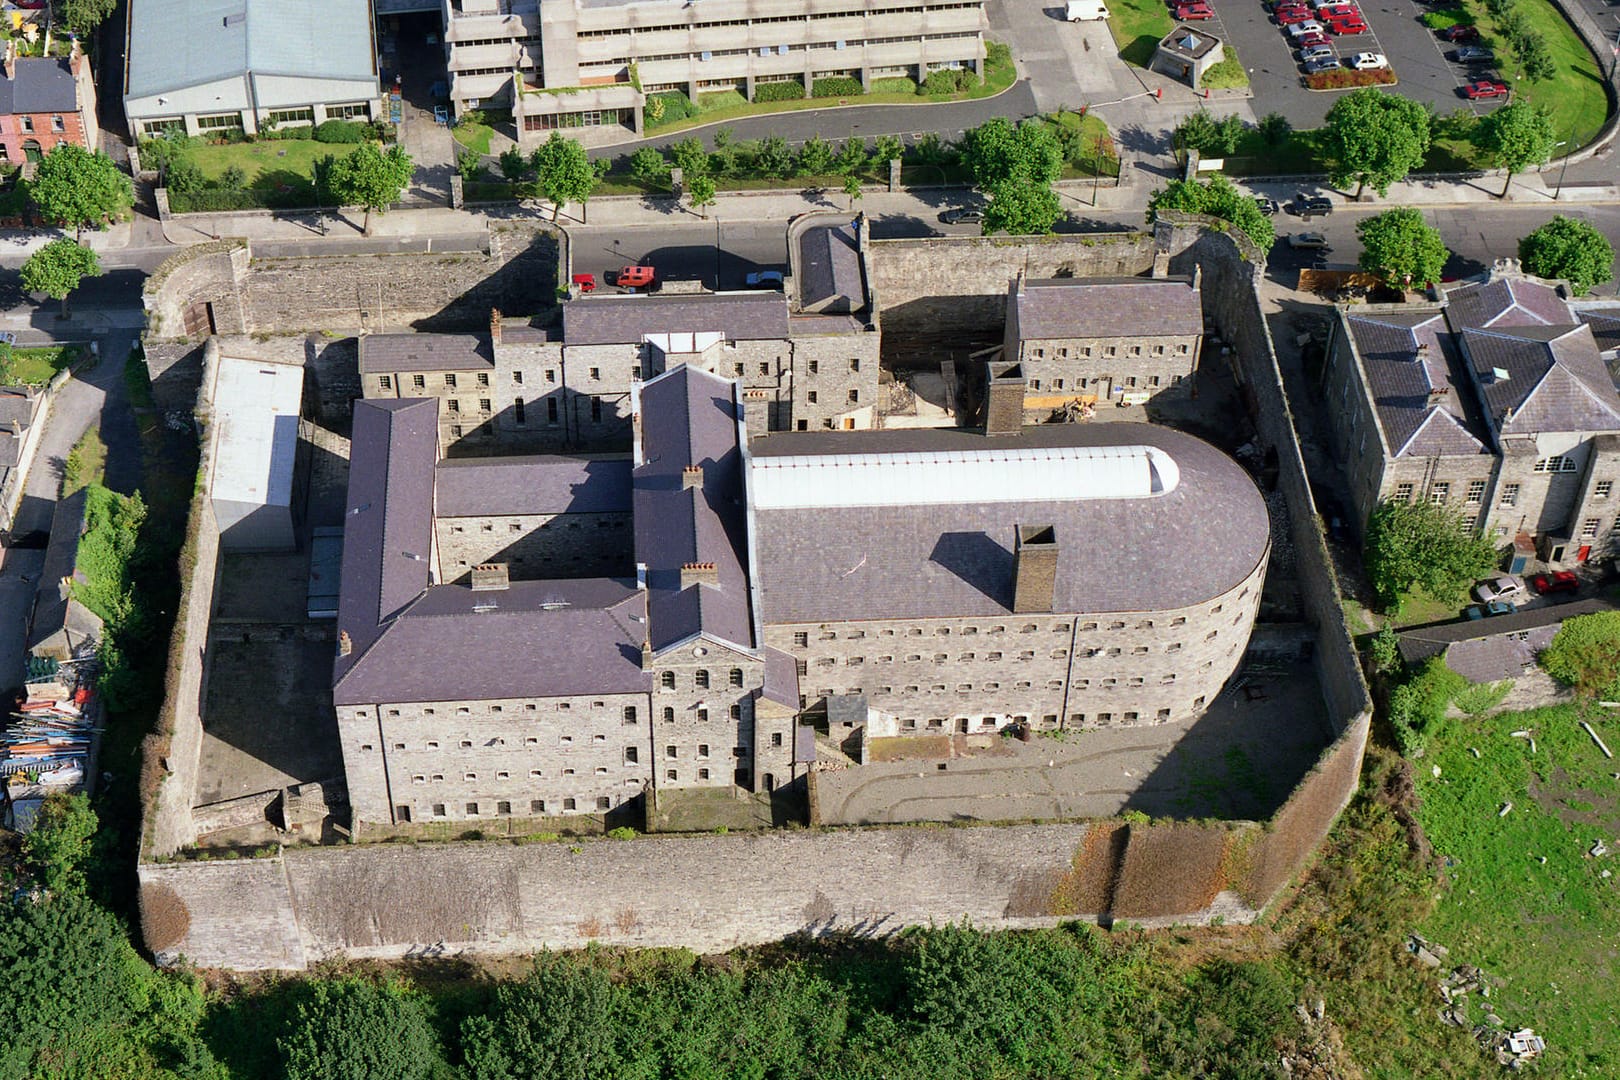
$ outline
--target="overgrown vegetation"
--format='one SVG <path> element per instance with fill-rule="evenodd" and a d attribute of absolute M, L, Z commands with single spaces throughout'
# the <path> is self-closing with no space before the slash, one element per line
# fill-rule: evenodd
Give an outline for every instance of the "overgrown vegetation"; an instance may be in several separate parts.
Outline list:
<path fill-rule="evenodd" d="M 1579 696 L 1590 699 L 1613 700 L 1620 699 L 1620 612 L 1601 611 L 1565 620 L 1550 644 L 1538 656 L 1541 666 L 1552 676 L 1573 689 Z"/>
<path fill-rule="evenodd" d="M 60 495 L 64 497 L 74 493 L 95 481 L 99 481 L 104 471 L 107 449 L 100 436 L 99 425 L 91 425 L 70 451 L 63 465 Z"/>
<path fill-rule="evenodd" d="M 1428 741 L 1439 733 L 1446 721 L 1447 711 L 1453 700 L 1470 686 L 1466 680 L 1447 666 L 1442 657 L 1430 657 L 1403 681 L 1394 686 L 1389 695 L 1387 715 L 1398 749 L 1408 756 L 1420 753 Z"/>
<path fill-rule="evenodd" d="M 1364 559 L 1369 581 L 1386 611 L 1397 612 L 1413 593 L 1421 593 L 1445 605 L 1459 601 L 1471 582 L 1491 572 L 1498 558 L 1493 541 L 1466 527 L 1459 512 L 1429 501 L 1400 501 L 1392 499 L 1379 504 L 1369 519 Z"/>
<path fill-rule="evenodd" d="M 1272 222 L 1258 208 L 1253 198 L 1235 187 L 1225 176 L 1217 174 L 1207 182 L 1176 180 L 1150 194 L 1147 215 L 1148 222 L 1154 222 L 1160 210 L 1175 210 L 1212 216 L 1222 220 L 1242 233 L 1263 251 L 1268 251 L 1276 239 Z"/>

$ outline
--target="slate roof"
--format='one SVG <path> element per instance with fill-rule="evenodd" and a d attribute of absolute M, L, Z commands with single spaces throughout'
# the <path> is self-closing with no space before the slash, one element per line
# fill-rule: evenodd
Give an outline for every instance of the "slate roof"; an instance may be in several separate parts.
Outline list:
<path fill-rule="evenodd" d="M 1514 276 L 1506 276 L 1443 290 L 1447 318 L 1454 329 L 1472 328 L 1570 324 L 1573 320 L 1569 308 L 1555 287 L 1536 280 Z"/>
<path fill-rule="evenodd" d="M 574 513 L 618 513 L 630 511 L 631 462 L 627 455 L 546 455 L 448 459 L 438 462 L 435 480 L 435 514 L 439 517 L 469 517 Z"/>
<path fill-rule="evenodd" d="M 7 468 L 14 467 L 19 463 L 21 448 L 38 406 L 39 397 L 37 393 L 26 388 L 0 388 L 0 467 Z"/>
<path fill-rule="evenodd" d="M 1605 353 L 1620 349 L 1620 306 L 1603 308 L 1575 308 L 1575 314 L 1579 321 L 1590 328 L 1599 349 Z"/>
<path fill-rule="evenodd" d="M 1203 327 L 1200 290 L 1186 277 L 1161 278 L 1067 278 L 1027 280 L 1023 292 L 1013 292 L 1019 335 L 1023 340 L 1082 337 L 1127 337 L 1201 334 Z"/>
<path fill-rule="evenodd" d="M 1520 675 L 1525 667 L 1535 663 L 1536 654 L 1547 646 L 1566 619 L 1602 611 L 1617 610 L 1615 603 L 1601 599 L 1585 599 L 1476 620 L 1467 620 L 1405 631 L 1398 637 L 1401 656 L 1413 665 L 1434 656 L 1444 656 L 1448 667 L 1474 682 L 1492 682 Z"/>
<path fill-rule="evenodd" d="M 742 411 L 732 383 L 684 364 L 641 385 L 635 400 L 639 436 L 633 482 L 635 560 L 647 568 L 648 639 L 657 652 L 700 633 L 749 651 L 757 647 L 749 595 L 747 518 L 744 495 L 744 445 L 738 429 Z M 681 566 L 686 563 L 715 563 L 718 585 L 698 583 L 681 590 Z M 692 464 L 703 468 L 702 484 L 683 489 L 683 470 Z"/>
<path fill-rule="evenodd" d="M 1500 329 L 1465 329 L 1460 337 L 1492 420 L 1504 434 L 1530 434 L 1547 431 L 1620 431 L 1620 400 L 1588 326 L 1575 324 L 1511 326 Z M 1497 377 L 1496 371 L 1506 372 L 1506 378 Z"/>
<path fill-rule="evenodd" d="M 728 341 L 786 339 L 788 335 L 788 307 L 786 297 L 779 292 L 657 296 L 647 295 L 588 296 L 563 304 L 563 339 L 568 346 L 639 343 L 648 335 L 712 332 L 722 332 Z"/>
<path fill-rule="evenodd" d="M 437 399 L 357 400 L 354 407 L 337 629 L 350 635 L 351 655 L 337 657 L 334 666 L 334 689 L 342 695 L 346 673 L 361 661 L 397 614 L 424 592 L 430 582 L 434 469 L 437 454 Z"/>
<path fill-rule="evenodd" d="M 1262 497 L 1247 473 L 1216 447 L 1171 429 L 1142 423 L 1037 426 L 994 442 L 997 449 L 1079 446 L 1150 445 L 1166 451 L 1179 469 L 1180 481 L 1170 493 L 1153 497 L 858 508 L 824 507 L 755 511 L 760 606 L 771 625 L 848 620 L 1010 615 L 1014 531 L 1019 524 L 1053 525 L 1060 553 L 1054 610 L 1073 613 L 1156 610 L 1194 605 L 1226 591 L 1253 571 L 1270 546 L 1270 523 Z M 761 459 L 776 455 L 859 454 L 984 450 L 984 436 L 955 428 L 825 433 L 780 433 L 755 441 L 750 452 Z"/>
<path fill-rule="evenodd" d="M 759 694 L 764 699 L 797 711 L 800 704 L 799 684 L 795 657 L 779 649 L 768 647 L 764 651 L 764 684 Z"/>
<path fill-rule="evenodd" d="M 645 597 L 632 579 L 577 579 L 513 582 L 506 590 L 477 592 L 464 585 L 436 585 L 407 607 L 336 685 L 333 699 L 338 706 L 388 702 L 507 699 L 601 693 L 647 693 L 651 678 L 640 667 Z"/>
<path fill-rule="evenodd" d="M 291 76 L 321 80 L 376 79 L 370 0 L 131 0 L 126 97 L 138 98 L 241 76 L 245 74 Z"/>
<path fill-rule="evenodd" d="M 843 299 L 851 309 L 857 310 L 864 306 L 864 289 L 857 234 L 852 223 L 838 226 L 820 226 L 808 229 L 800 237 L 799 284 L 801 303 L 806 307 L 818 306 L 834 299 Z"/>
<path fill-rule="evenodd" d="M 1413 311 L 1343 312 L 1343 322 L 1354 343 L 1391 457 L 1478 454 L 1488 452 L 1476 419 L 1470 413 L 1471 392 L 1463 380 L 1453 336 L 1447 333 L 1442 313 L 1436 309 Z M 1443 400 L 1431 403 L 1430 391 L 1447 390 Z"/>
<path fill-rule="evenodd" d="M 13 78 L 0 77 L 0 114 L 13 115 L 76 112 L 79 106 L 77 85 L 67 58 L 54 57 L 50 58 L 18 58 L 15 62 L 15 74 Z"/>
<path fill-rule="evenodd" d="M 36 604 L 29 627 L 29 648 L 31 652 L 68 654 L 87 639 L 99 636 L 102 626 L 101 619 L 75 598 L 64 582 L 71 580 L 84 581 L 77 567 L 78 549 L 86 527 L 88 489 L 81 490 L 56 501 L 38 585 Z"/>
<path fill-rule="evenodd" d="M 494 369 L 493 350 L 488 336 L 467 334 L 400 333 L 366 335 L 358 339 L 358 363 L 361 374 L 380 373 Z"/>

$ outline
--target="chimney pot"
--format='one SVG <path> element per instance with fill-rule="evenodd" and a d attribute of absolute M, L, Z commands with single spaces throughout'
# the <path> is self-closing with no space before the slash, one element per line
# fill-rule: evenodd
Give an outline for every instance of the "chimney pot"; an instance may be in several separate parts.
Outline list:
<path fill-rule="evenodd" d="M 509 568 L 507 563 L 487 563 L 474 566 L 471 572 L 471 587 L 474 592 L 506 590 L 509 586 Z"/>
<path fill-rule="evenodd" d="M 714 586 L 719 586 L 717 566 L 714 562 L 689 562 L 682 564 L 680 571 L 680 588 L 683 590 L 695 584 L 708 584 Z"/>
<path fill-rule="evenodd" d="M 682 472 L 682 489 L 684 490 L 701 487 L 703 483 L 704 473 L 702 466 L 698 465 L 687 465 Z"/>
<path fill-rule="evenodd" d="M 1054 527 L 1050 525 L 1019 525 L 1016 532 L 1014 558 L 1013 611 L 1019 613 L 1052 612 L 1054 608 L 1054 596 L 1059 550 Z"/>
<path fill-rule="evenodd" d="M 341 631 L 338 640 L 338 656 L 349 656 L 352 652 L 352 640 L 348 631 Z"/>

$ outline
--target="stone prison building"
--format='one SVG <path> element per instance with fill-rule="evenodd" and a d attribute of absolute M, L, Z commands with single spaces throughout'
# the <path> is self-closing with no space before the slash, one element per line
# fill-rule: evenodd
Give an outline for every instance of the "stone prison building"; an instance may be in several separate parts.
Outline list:
<path fill-rule="evenodd" d="M 523 346 L 549 358 L 504 362 L 514 334 L 496 324 L 490 337 L 366 339 L 361 363 L 368 396 L 355 404 L 333 689 L 350 803 L 356 825 L 606 812 L 638 796 L 692 789 L 775 791 L 814 767 L 814 743 L 801 726 L 837 700 L 840 715 L 860 715 L 870 735 L 1152 724 L 1198 716 L 1243 659 L 1272 547 L 1266 504 L 1247 472 L 1213 446 L 1169 428 L 1129 423 L 1029 427 L 994 436 L 964 429 L 838 431 L 851 412 L 811 412 L 814 368 L 782 385 L 781 357 L 731 361 L 730 336 L 659 339 L 634 321 L 657 301 L 625 301 L 614 342 L 566 320 L 560 344 L 528 335 Z M 630 454 L 551 453 L 479 458 L 450 456 L 470 434 L 460 379 L 504 404 L 476 410 L 483 423 L 527 424 L 533 403 L 559 399 L 565 431 L 624 435 Z M 746 298 L 769 333 L 761 353 L 796 347 L 780 296 Z M 599 369 L 613 391 L 562 395 Z M 664 316 L 713 299 L 668 298 Z M 869 362 L 850 346 L 828 355 Z M 589 302 L 588 319 L 617 305 Z"/>

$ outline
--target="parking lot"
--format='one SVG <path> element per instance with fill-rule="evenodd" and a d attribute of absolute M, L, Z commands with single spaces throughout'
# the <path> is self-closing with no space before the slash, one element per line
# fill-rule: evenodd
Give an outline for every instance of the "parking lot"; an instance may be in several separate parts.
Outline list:
<path fill-rule="evenodd" d="M 1357 3 L 1369 30 L 1357 35 L 1330 35 L 1330 43 L 1342 60 L 1361 52 L 1384 53 L 1400 81 L 1394 89 L 1402 95 L 1434 106 L 1442 115 L 1462 107 L 1483 116 L 1504 99 L 1471 102 L 1463 96 L 1462 87 L 1469 79 L 1495 70 L 1489 66 L 1473 68 L 1447 61 L 1446 54 L 1454 48 L 1419 21 L 1429 8 L 1412 0 L 1369 0 Z M 1305 89 L 1292 40 L 1259 0 L 1214 0 L 1217 18 L 1201 24 L 1236 49 L 1249 74 L 1253 91 L 1252 108 L 1256 117 L 1279 112 L 1298 128 L 1318 127 L 1327 111 L 1345 91 L 1315 92 Z"/>

